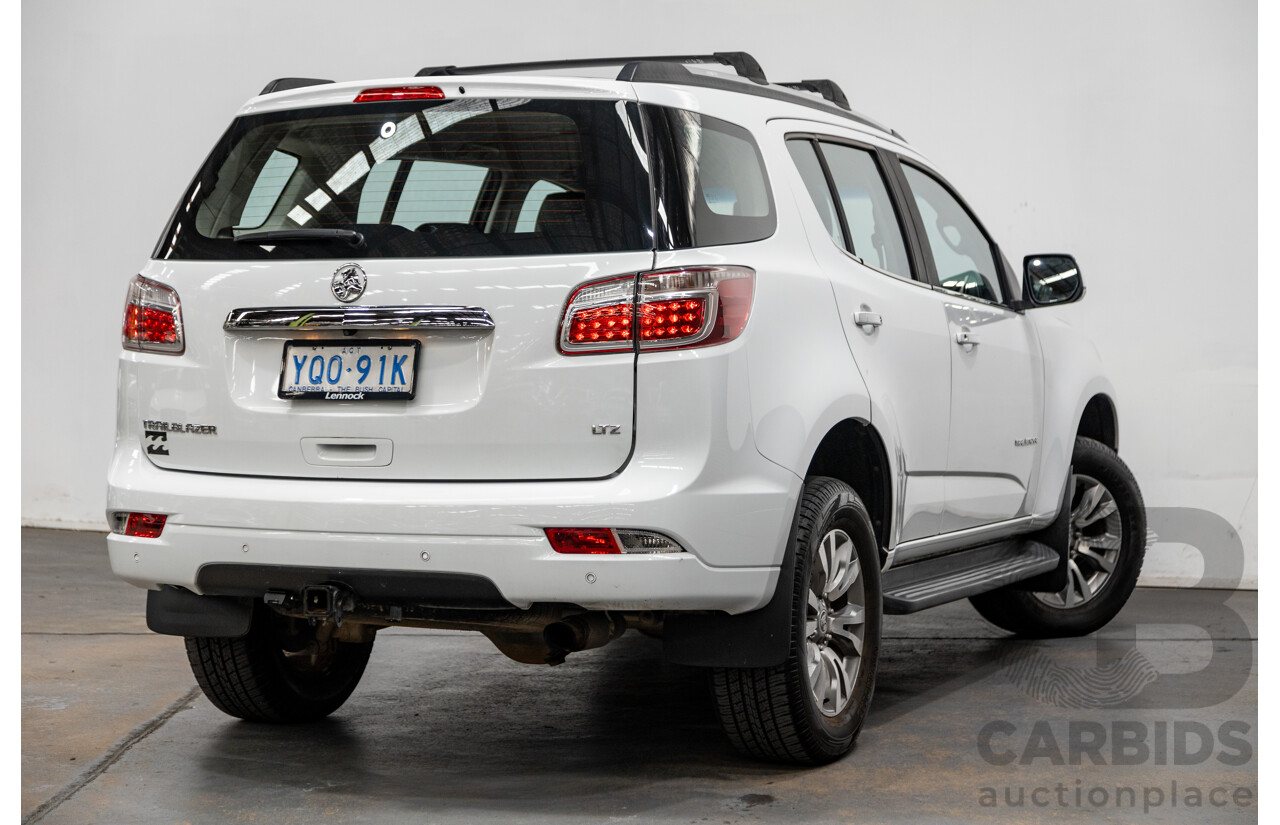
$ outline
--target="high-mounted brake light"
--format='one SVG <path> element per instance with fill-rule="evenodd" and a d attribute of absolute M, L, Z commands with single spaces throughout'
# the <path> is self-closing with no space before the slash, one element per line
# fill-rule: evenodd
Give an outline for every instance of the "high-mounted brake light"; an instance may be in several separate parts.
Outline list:
<path fill-rule="evenodd" d="M 445 93 L 440 87 L 432 86 L 407 86 L 405 87 L 387 87 L 367 89 L 359 93 L 353 102 L 377 102 L 425 99 L 445 99 Z"/>
<path fill-rule="evenodd" d="M 126 349 L 180 355 L 185 349 L 179 297 L 174 289 L 138 275 L 130 282 L 124 314 L 122 334 L 122 344 Z"/>
<path fill-rule="evenodd" d="M 115 512 L 114 517 L 113 532 L 128 536 L 144 538 L 158 538 L 161 534 L 167 520 L 167 516 L 162 514 L 153 514 L 130 512 Z"/>
<path fill-rule="evenodd" d="M 643 554 L 683 552 L 684 548 L 673 540 L 660 533 L 644 530 L 604 528 L 546 528 L 545 532 L 554 550 L 562 554 Z"/>
<path fill-rule="evenodd" d="M 637 280 L 633 275 L 582 284 L 571 296 L 562 315 L 559 348 L 563 354 L 580 354 L 633 351 L 637 335 L 641 350 L 677 349 L 732 341 L 743 331 L 750 312 L 754 288 L 755 271 L 747 267 L 727 266 L 671 269 L 644 274 Z"/>

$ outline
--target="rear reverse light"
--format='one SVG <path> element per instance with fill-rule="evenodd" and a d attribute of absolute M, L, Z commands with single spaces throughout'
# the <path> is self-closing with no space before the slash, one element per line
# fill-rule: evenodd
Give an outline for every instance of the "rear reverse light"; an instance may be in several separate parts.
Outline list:
<path fill-rule="evenodd" d="M 176 291 L 164 285 L 138 275 L 130 282 L 125 308 L 122 335 L 122 344 L 125 349 L 172 354 L 181 354 L 184 350 L 184 342 L 179 298 Z"/>
<path fill-rule="evenodd" d="M 643 274 L 638 282 L 639 302 L 635 302 L 636 281 L 635 277 L 614 278 L 582 285 L 570 296 L 561 322 L 559 348 L 563 354 L 578 354 L 631 351 L 638 345 L 641 350 L 670 349 L 704 346 L 733 340 L 743 331 L 749 315 L 754 287 L 754 270 L 744 267 L 726 266 L 672 269 Z"/>
<path fill-rule="evenodd" d="M 408 87 L 390 87 L 366 89 L 358 94 L 353 102 L 372 102 L 395 101 L 422 99 L 441 99 L 445 98 L 444 90 L 435 86 L 410 86 Z"/>
<path fill-rule="evenodd" d="M 683 552 L 683 547 L 665 535 L 650 531 L 626 529 L 598 528 L 546 528 L 545 531 L 554 550 L 563 554 L 641 554 Z"/>
<path fill-rule="evenodd" d="M 133 513 L 127 512 L 115 512 L 114 517 L 113 532 L 129 536 L 144 538 L 157 538 L 161 535 L 167 519 L 167 515 L 159 514 Z"/>

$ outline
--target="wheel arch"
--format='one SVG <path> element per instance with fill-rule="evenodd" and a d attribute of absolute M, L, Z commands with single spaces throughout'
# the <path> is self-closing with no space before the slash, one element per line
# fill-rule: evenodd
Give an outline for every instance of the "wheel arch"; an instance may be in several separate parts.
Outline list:
<path fill-rule="evenodd" d="M 814 451 L 808 464 L 805 477 L 826 476 L 840 480 L 851 486 L 862 500 L 871 517 L 883 564 L 886 549 L 890 543 L 893 508 L 893 494 L 889 458 L 882 439 L 872 424 L 861 419 L 847 418 L 838 422 L 828 430 Z"/>
<path fill-rule="evenodd" d="M 1118 421 L 1115 404 L 1111 397 L 1105 393 L 1097 393 L 1087 401 L 1079 417 L 1075 435 L 1093 439 L 1102 443 L 1118 453 Z"/>

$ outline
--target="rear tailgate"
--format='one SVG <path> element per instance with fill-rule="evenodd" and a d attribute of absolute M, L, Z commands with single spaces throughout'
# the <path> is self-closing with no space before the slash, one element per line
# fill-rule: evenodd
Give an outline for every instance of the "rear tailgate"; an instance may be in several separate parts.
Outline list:
<path fill-rule="evenodd" d="M 267 268 L 217 262 L 153 263 L 143 274 L 174 288 L 182 298 L 187 352 L 179 358 L 143 353 L 125 353 L 149 458 L 161 468 L 271 476 L 457 480 L 480 479 L 563 479 L 607 476 L 624 465 L 632 445 L 634 354 L 624 353 L 567 358 L 556 347 L 560 313 L 574 285 L 602 274 L 635 272 L 652 266 L 652 253 L 636 252 L 548 261 L 544 258 L 363 261 L 369 283 L 359 307 L 466 306 L 485 311 L 494 325 L 429 330 L 223 329 L 233 309 L 325 305 L 333 272 L 343 261 L 282 261 Z M 333 400 L 280 397 L 286 343 L 334 343 L 341 349 L 325 352 L 325 366 L 344 348 L 372 342 L 418 342 L 412 399 Z"/>
<path fill-rule="evenodd" d="M 427 89 L 427 98 L 351 103 L 359 89 L 339 85 L 259 98 L 233 123 L 185 194 L 143 276 L 177 291 L 186 346 L 182 355 L 125 351 L 121 370 L 128 410 L 149 460 L 167 469 L 262 476 L 445 480 L 581 479 L 608 476 L 623 467 L 632 448 L 635 357 L 630 351 L 573 358 L 557 350 L 560 316 L 570 293 L 583 282 L 651 269 L 653 238 L 648 166 L 630 86 L 598 82 L 494 79 Z"/>

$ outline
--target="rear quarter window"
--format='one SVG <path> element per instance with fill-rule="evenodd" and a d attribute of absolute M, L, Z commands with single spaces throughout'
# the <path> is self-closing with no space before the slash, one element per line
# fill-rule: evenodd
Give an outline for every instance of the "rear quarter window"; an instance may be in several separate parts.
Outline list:
<path fill-rule="evenodd" d="M 741 126 L 699 113 L 667 107 L 647 106 L 645 110 L 653 147 L 652 155 L 660 244 L 670 249 L 737 244 L 761 240 L 772 235 L 777 225 L 770 185 L 757 144 L 749 131 Z"/>

